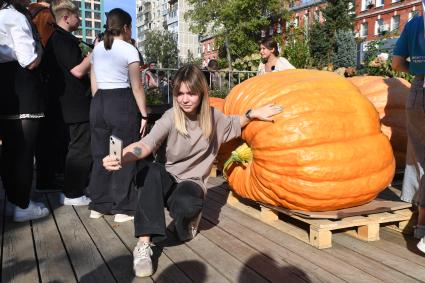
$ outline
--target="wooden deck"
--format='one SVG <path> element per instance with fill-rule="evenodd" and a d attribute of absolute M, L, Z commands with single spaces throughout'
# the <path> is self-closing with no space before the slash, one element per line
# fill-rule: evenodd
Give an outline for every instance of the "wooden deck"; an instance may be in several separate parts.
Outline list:
<path fill-rule="evenodd" d="M 273 228 L 226 205 L 227 190 L 221 178 L 211 178 L 209 191 L 201 225 L 201 230 L 196 238 L 183 244 L 178 242 L 171 233 L 166 242 L 154 248 L 154 265 L 157 271 L 152 277 L 142 279 L 134 278 L 132 271 L 132 250 L 136 242 L 133 233 L 133 222 L 119 224 L 113 222 L 110 216 L 99 219 L 89 219 L 87 207 L 58 206 L 58 194 L 48 194 L 37 196 L 51 208 L 52 213 L 48 218 L 25 223 L 13 223 L 5 216 L 0 223 L 2 239 L 1 259 L 2 263 L 1 276 L 2 282 L 189 282 L 371 282 L 425 282 L 425 257 L 416 250 L 416 240 L 388 229 L 381 229 L 380 234 L 381 240 L 374 242 L 363 242 L 341 232 L 336 234 L 332 249 L 319 250 Z M 0 210 L 4 212 L 4 205 L 2 200 Z M 385 194 L 389 195 L 395 194 L 388 190 Z"/>

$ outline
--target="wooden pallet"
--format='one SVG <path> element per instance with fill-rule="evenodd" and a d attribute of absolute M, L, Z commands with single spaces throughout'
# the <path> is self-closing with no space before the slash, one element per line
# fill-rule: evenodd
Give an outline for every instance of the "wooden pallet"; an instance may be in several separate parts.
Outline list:
<path fill-rule="evenodd" d="M 309 218 L 301 215 L 293 211 L 272 206 L 268 206 L 241 198 L 232 192 L 230 192 L 227 201 L 229 205 L 259 220 L 272 226 L 277 229 L 309 244 L 319 249 L 329 248 L 332 247 L 332 234 L 338 230 L 343 230 L 350 235 L 365 241 L 378 241 L 381 224 L 392 225 L 394 229 L 401 231 L 406 231 L 412 217 L 412 212 L 410 208 L 410 204 L 402 202 L 392 202 L 394 207 L 385 207 L 386 212 L 383 212 L 383 207 L 377 210 L 377 213 L 371 213 L 371 210 L 366 209 L 364 213 L 358 212 L 358 215 L 335 219 L 324 218 L 320 219 L 314 218 Z M 361 210 L 362 206 L 358 206 L 357 209 Z M 320 213 L 316 213 L 312 216 L 320 215 Z M 385 203 L 391 203 L 391 201 L 385 201 Z"/>

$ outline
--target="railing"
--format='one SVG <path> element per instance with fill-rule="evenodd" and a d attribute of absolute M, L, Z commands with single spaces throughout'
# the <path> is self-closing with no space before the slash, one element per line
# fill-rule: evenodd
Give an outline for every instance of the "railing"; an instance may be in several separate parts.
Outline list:
<path fill-rule="evenodd" d="M 153 75 L 149 75 L 149 70 L 145 70 L 140 73 L 142 82 L 144 83 L 144 86 L 148 104 L 172 104 L 172 95 L 173 79 L 178 69 L 162 68 L 158 68 Z M 234 71 L 230 72 L 227 70 L 221 70 L 214 72 L 210 72 L 207 70 L 203 70 L 209 86 L 211 96 L 225 97 L 232 87 L 251 77 L 255 76 L 258 73 L 254 71 Z"/>

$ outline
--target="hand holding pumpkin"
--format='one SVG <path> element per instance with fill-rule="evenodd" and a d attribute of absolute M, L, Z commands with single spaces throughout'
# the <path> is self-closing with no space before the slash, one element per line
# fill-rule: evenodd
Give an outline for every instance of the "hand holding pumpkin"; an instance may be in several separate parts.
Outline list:
<path fill-rule="evenodd" d="M 251 119 L 256 119 L 264 121 L 274 121 L 272 117 L 282 112 L 284 108 L 280 105 L 271 103 L 259 108 L 253 109 L 250 114 Z"/>

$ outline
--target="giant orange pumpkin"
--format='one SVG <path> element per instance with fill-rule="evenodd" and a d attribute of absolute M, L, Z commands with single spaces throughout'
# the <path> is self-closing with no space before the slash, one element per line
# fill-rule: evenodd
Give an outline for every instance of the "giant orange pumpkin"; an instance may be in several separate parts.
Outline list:
<path fill-rule="evenodd" d="M 230 141 L 221 145 L 219 151 L 217 155 L 217 168 L 218 170 L 223 171 L 224 163 L 226 162 L 230 155 L 232 151 L 238 147 L 242 142 L 242 140 L 238 138 Z M 209 100 L 211 106 L 222 112 L 224 112 L 224 106 L 225 100 L 221 98 L 214 97 L 210 97 Z"/>
<path fill-rule="evenodd" d="M 252 149 L 253 159 L 248 164 L 232 166 L 227 172 L 229 185 L 240 196 L 272 205 L 307 211 L 322 211 L 340 209 L 364 204 L 374 199 L 392 180 L 395 168 L 395 161 L 388 138 L 381 132 L 378 114 L 373 106 L 359 91 L 354 85 L 347 80 L 333 73 L 313 70 L 289 70 L 254 77 L 234 87 L 226 99 L 224 107 L 225 114 L 242 114 L 248 110 L 270 103 L 277 103 L 284 107 L 283 113 L 274 117 L 275 122 L 252 121 L 243 129 L 242 137 Z"/>
<path fill-rule="evenodd" d="M 405 109 L 405 102 L 409 93 L 410 83 L 403 79 L 399 78 L 386 78 L 378 76 L 359 76 L 357 77 L 350 78 L 350 81 L 359 88 L 360 92 L 370 100 L 378 111 L 381 121 L 381 130 L 390 140 L 396 160 L 397 168 L 404 168 L 406 160 L 407 137 Z"/>

